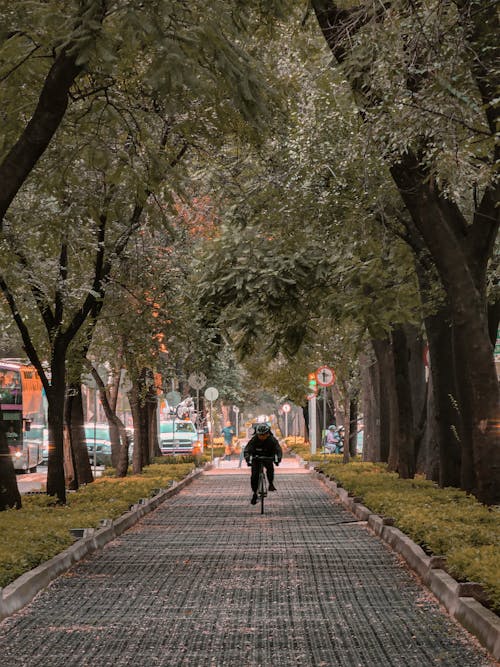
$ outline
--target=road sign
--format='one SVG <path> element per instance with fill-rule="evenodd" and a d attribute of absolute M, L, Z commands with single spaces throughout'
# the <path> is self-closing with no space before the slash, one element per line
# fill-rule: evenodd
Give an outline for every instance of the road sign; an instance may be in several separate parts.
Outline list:
<path fill-rule="evenodd" d="M 218 398 L 219 394 L 218 390 L 214 387 L 209 387 L 205 390 L 204 395 L 206 400 L 210 401 L 214 401 Z"/>
<path fill-rule="evenodd" d="M 326 366 L 323 366 L 317 369 L 316 374 L 317 381 L 320 386 L 329 386 L 334 384 L 335 380 L 335 375 L 334 371 L 330 368 Z"/>
<path fill-rule="evenodd" d="M 237 414 L 238 414 L 240 410 L 239 407 L 235 406 L 232 406 L 233 412 Z"/>
<path fill-rule="evenodd" d="M 284 413 L 289 413 L 291 411 L 291 407 L 290 404 L 286 403 L 285 402 L 282 406 L 282 409 Z"/>
<path fill-rule="evenodd" d="M 175 407 L 181 402 L 182 398 L 180 393 L 176 391 L 172 391 L 166 394 L 166 399 L 168 402 L 170 406 Z"/>
<path fill-rule="evenodd" d="M 195 389 L 200 389 L 204 387 L 207 381 L 206 376 L 202 373 L 193 373 L 188 377 L 188 382 L 191 387 Z"/>

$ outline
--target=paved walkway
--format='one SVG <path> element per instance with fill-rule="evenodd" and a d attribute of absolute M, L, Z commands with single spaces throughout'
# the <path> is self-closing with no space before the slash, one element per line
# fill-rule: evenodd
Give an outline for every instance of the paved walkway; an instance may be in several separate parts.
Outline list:
<path fill-rule="evenodd" d="M 460 626 L 453 623 L 392 552 L 340 505 L 335 503 L 323 485 L 310 474 L 295 474 L 299 468 L 279 467 L 276 478 L 278 493 L 270 494 L 263 517 L 250 502 L 249 469 L 236 470 L 237 461 L 203 475 L 98 553 L 79 563 L 35 598 L 32 604 L 0 624 L 1 664 L 7 667 L 120 667 L 124 665 L 178 667 L 334 667 L 429 667 L 491 667 L 495 664 Z"/>

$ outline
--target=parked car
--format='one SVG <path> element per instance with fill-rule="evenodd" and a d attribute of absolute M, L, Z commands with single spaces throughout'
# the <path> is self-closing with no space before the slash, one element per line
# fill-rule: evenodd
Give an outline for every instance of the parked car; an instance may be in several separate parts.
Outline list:
<path fill-rule="evenodd" d="M 199 435 L 193 422 L 188 420 L 173 419 L 159 422 L 159 444 L 162 455 L 181 454 L 193 454 L 193 447 L 201 447 L 202 445 Z"/>
<path fill-rule="evenodd" d="M 95 465 L 111 466 L 111 444 L 109 432 L 109 426 L 106 424 L 92 424 L 88 423 L 84 425 L 85 433 L 85 438 L 91 464 L 94 465 L 94 447 L 95 449 Z"/>

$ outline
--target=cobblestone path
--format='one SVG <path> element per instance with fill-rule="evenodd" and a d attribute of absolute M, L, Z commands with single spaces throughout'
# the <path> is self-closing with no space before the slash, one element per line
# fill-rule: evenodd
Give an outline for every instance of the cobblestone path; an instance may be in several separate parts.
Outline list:
<path fill-rule="evenodd" d="M 119 667 L 128 665 L 178 667 L 327 667 L 430 667 L 490 667 L 495 664 L 460 627 L 455 624 L 388 549 L 340 505 L 336 504 L 320 482 L 308 474 L 295 475 L 279 468 L 276 479 L 278 492 L 270 495 L 264 517 L 257 506 L 250 506 L 249 473 L 204 475 L 103 549 L 61 576 L 28 607 L 0 624 L 0 661 L 3 667 Z"/>

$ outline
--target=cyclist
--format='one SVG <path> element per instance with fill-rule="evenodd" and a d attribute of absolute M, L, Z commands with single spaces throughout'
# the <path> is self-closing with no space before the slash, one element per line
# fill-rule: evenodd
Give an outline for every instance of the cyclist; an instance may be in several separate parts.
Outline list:
<path fill-rule="evenodd" d="M 252 466 L 251 479 L 251 486 L 253 493 L 250 503 L 256 505 L 258 498 L 257 494 L 259 474 L 259 463 L 256 457 L 260 456 L 274 458 L 274 461 L 278 466 L 282 458 L 282 450 L 278 441 L 272 433 L 269 425 L 265 423 L 258 423 L 255 429 L 255 433 L 252 438 L 248 441 L 244 451 L 244 456 L 248 466 Z M 272 460 L 267 460 L 262 463 L 266 469 L 267 476 L 269 484 L 269 491 L 277 491 L 273 483 L 274 477 L 274 464 Z"/>

